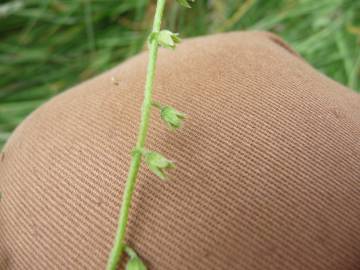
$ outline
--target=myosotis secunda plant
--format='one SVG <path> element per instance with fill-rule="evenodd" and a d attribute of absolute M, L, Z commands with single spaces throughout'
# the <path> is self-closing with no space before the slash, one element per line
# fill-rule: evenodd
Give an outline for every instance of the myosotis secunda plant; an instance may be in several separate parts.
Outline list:
<path fill-rule="evenodd" d="M 152 94 L 158 50 L 159 46 L 174 49 L 180 41 L 179 35 L 168 30 L 160 30 L 162 18 L 165 6 L 165 0 L 158 0 L 157 3 L 152 31 L 149 37 L 149 58 L 142 111 L 140 125 L 136 145 L 132 153 L 132 158 L 123 195 L 116 234 L 113 247 L 108 260 L 107 270 L 115 270 L 120 261 L 123 251 L 130 257 L 125 270 L 146 270 L 146 267 L 135 251 L 124 243 L 129 210 L 131 205 L 131 201 L 142 157 L 143 157 L 150 170 L 163 180 L 166 179 L 165 171 L 174 167 L 173 162 L 167 159 L 159 153 L 145 149 L 145 144 L 149 123 L 150 114 L 152 106 L 159 108 L 161 119 L 172 129 L 179 128 L 184 117 L 183 113 L 179 112 L 170 106 L 163 106 L 158 102 L 152 101 Z M 189 1 L 193 2 L 195 0 L 176 0 L 179 4 L 185 7 L 190 7 Z"/>

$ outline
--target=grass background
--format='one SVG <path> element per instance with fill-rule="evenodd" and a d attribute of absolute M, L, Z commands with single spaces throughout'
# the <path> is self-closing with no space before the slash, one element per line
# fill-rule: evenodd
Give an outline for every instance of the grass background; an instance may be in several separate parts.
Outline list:
<path fill-rule="evenodd" d="M 0 0 L 0 148 L 13 130 L 28 114 L 45 101 L 58 93 L 75 84 L 93 76 L 113 66 L 144 49 L 144 45 L 151 25 L 155 6 L 155 0 L 22 0 L 6 1 Z M 184 9 L 178 6 L 174 0 L 168 0 L 164 23 L 164 27 L 180 33 L 182 37 L 188 37 L 235 30 L 266 30 L 274 32 L 281 36 L 315 67 L 327 75 L 359 92 L 360 89 L 360 0 L 196 0 L 192 9 Z"/>

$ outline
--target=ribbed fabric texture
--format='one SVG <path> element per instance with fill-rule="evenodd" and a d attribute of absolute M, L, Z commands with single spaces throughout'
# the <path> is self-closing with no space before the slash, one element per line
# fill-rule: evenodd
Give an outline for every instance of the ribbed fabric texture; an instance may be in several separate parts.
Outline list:
<path fill-rule="evenodd" d="M 152 114 L 147 147 L 162 153 L 177 164 L 168 182 L 161 181 L 142 164 L 134 197 L 126 240 L 141 256 L 151 270 L 230 270 L 262 270 L 266 269 L 287 270 L 345 270 L 360 269 L 360 96 L 317 72 L 304 61 L 277 37 L 269 33 L 246 32 L 222 34 L 184 41 L 175 51 L 160 49 L 154 93 L 154 99 L 172 106 L 188 115 L 184 127 L 178 132 L 170 132 L 161 121 L 156 109 Z M 148 53 L 142 53 L 121 65 L 54 98 L 32 114 L 17 128 L 4 149 L 0 164 L 0 186 L 3 196 L 0 206 L 0 270 L 36 269 L 104 269 L 116 229 L 119 206 L 130 161 L 130 153 L 135 143 L 139 120 Z M 115 85 L 112 76 L 119 82 Z"/>

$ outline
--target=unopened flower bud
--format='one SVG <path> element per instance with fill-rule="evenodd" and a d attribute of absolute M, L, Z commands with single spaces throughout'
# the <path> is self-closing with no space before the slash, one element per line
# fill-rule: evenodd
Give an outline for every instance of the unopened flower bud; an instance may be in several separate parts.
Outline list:
<path fill-rule="evenodd" d="M 126 252 L 130 258 L 129 259 L 126 266 L 126 270 L 147 270 L 147 268 L 140 258 L 138 256 L 135 251 L 128 246 L 126 246 L 125 249 Z"/>

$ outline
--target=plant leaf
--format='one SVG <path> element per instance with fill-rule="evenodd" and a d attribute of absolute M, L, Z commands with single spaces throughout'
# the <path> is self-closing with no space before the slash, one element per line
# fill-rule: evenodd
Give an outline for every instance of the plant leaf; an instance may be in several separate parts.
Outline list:
<path fill-rule="evenodd" d="M 187 8 L 191 8 L 191 4 L 190 6 L 189 1 L 192 2 L 196 1 L 194 0 L 177 0 L 178 3 L 182 6 Z"/>

